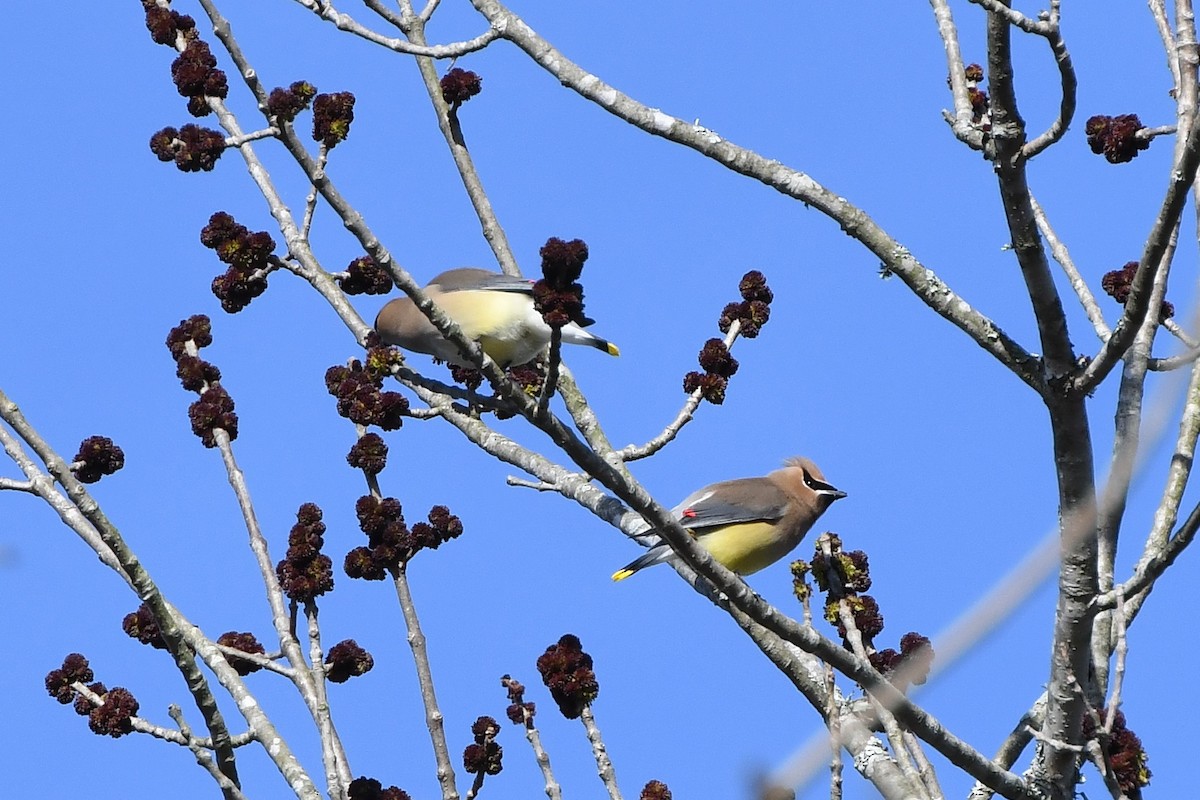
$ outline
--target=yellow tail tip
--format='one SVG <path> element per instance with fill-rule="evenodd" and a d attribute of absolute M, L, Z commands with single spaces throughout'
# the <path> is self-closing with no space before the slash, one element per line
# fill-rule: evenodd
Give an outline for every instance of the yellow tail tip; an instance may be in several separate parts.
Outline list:
<path fill-rule="evenodd" d="M 611 578 L 614 582 L 623 580 L 634 574 L 635 570 L 625 569 L 621 569 L 614 573 Z"/>
<path fill-rule="evenodd" d="M 619 348 L 613 343 L 609 342 L 606 349 L 608 353 L 613 356 L 619 356 L 620 352 Z"/>

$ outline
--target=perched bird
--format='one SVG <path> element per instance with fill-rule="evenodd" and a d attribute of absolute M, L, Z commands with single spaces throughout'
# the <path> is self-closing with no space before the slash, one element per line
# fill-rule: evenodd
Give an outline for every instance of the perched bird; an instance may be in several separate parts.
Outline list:
<path fill-rule="evenodd" d="M 431 280 L 424 291 L 442 310 L 458 324 L 467 338 L 477 341 L 488 355 L 503 368 L 526 363 L 538 355 L 551 341 L 551 329 L 534 306 L 532 281 L 478 268 L 456 268 L 442 273 Z M 453 343 L 445 339 L 409 297 L 403 296 L 385 304 L 376 317 L 375 328 L 384 342 L 429 355 L 460 366 L 468 365 Z M 573 322 L 562 327 L 562 342 L 587 345 L 616 356 L 620 352 L 615 345 L 586 331 Z"/>
<path fill-rule="evenodd" d="M 832 503 L 847 495 L 828 483 L 814 463 L 807 458 L 796 457 L 787 460 L 784 467 L 765 476 L 724 481 L 709 485 L 691 494 L 671 511 L 674 516 L 695 538 L 697 543 L 722 565 L 741 575 L 752 574 L 776 562 L 795 548 L 820 516 Z M 643 555 L 615 573 L 611 578 L 618 582 L 646 567 L 677 558 L 667 542 L 659 541 Z"/>

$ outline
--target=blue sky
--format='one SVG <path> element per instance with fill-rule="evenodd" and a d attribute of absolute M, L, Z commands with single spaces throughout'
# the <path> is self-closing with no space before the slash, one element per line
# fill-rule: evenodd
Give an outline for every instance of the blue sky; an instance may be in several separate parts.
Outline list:
<path fill-rule="evenodd" d="M 705 406 L 677 442 L 632 471 L 667 506 L 709 481 L 765 473 L 793 454 L 810 455 L 848 495 L 820 523 L 869 553 L 888 646 L 912 629 L 936 637 L 1054 528 L 1056 495 L 1046 415 L 1035 395 L 894 280 L 881 280 L 877 261 L 820 214 L 681 148 L 640 133 L 565 89 L 503 41 L 457 63 L 482 75 L 484 91 L 462 109 L 463 130 L 492 201 L 526 273 L 548 236 L 587 241 L 587 312 L 623 356 L 573 351 L 566 357 L 615 445 L 652 438 L 684 403 L 680 383 L 746 269 L 764 271 L 777 298 L 763 335 L 734 348 L 741 365 L 722 407 Z M 192 436 L 164 336 L 181 319 L 200 312 L 213 317 L 215 342 L 205 355 L 220 367 L 242 422 L 235 450 L 277 559 L 302 502 L 323 507 L 334 561 L 362 540 L 352 510 L 364 483 L 343 461 L 355 434 L 323 389 L 323 370 L 357 353 L 352 337 L 306 283 L 283 274 L 241 315 L 225 315 L 207 287 L 221 268 L 197 237 L 211 213 L 224 209 L 255 231 L 273 224 L 235 153 L 210 173 L 188 176 L 156 161 L 146 144 L 154 130 L 191 121 L 168 78 L 172 53 L 148 40 L 139 3 L 66 5 L 17 2 L 0 34 L 10 126 L 4 313 L 0 315 L 0 385 L 66 458 L 90 434 L 110 435 L 125 451 L 128 466 L 93 491 L 168 596 L 213 636 L 234 628 L 268 638 L 271 623 L 221 459 Z M 409 568 L 456 761 L 477 715 L 504 716 L 499 676 L 509 672 L 530 687 L 547 750 L 569 797 L 602 797 L 583 731 L 555 713 L 533 665 L 545 647 L 571 631 L 594 657 L 602 691 L 594 708 L 627 798 L 655 777 L 681 797 L 747 797 L 754 778 L 777 767 L 821 729 L 816 716 L 732 623 L 661 566 L 615 586 L 608 576 L 640 551 L 618 532 L 559 497 L 504 485 L 512 470 L 479 453 L 446 424 L 412 422 L 387 437 L 393 455 L 382 488 L 403 501 L 410 522 L 441 502 L 463 518 L 465 535 Z M 806 172 L 865 210 L 961 294 L 1033 351 L 1037 338 L 988 164 L 956 142 L 940 116 L 949 103 L 944 54 L 928 7 L 893 3 L 861 13 L 841 4 L 766 4 L 738 11 L 723 3 L 663 1 L 618 21 L 616 8 L 515 2 L 513 9 L 575 61 L 637 99 Z M 166 657 L 123 636 L 119 623 L 138 601 L 44 506 L 25 494 L 0 493 L 0 627 L 10 644 L 0 764 L 14 795 L 125 797 L 169 787 L 179 800 L 214 796 L 214 788 L 184 751 L 139 737 L 103 740 L 42 692 L 42 677 L 72 650 L 88 655 L 101 681 L 131 689 L 148 719 L 167 724 L 166 705 L 188 700 Z M 452 265 L 493 265 L 411 61 L 338 33 L 293 2 L 220 4 L 267 87 L 303 80 L 358 97 L 351 139 L 335 151 L 328 171 L 400 262 L 421 281 Z M 1066 140 L 1030 165 L 1030 185 L 1089 280 L 1138 257 L 1167 182 L 1171 143 L 1161 140 L 1131 164 L 1112 166 L 1087 151 L 1082 122 L 1092 114 L 1138 113 L 1147 125 L 1173 123 L 1170 78 L 1152 20 L 1141 4 L 1108 4 L 1102 13 L 1068 3 L 1063 26 L 1080 79 L 1079 112 Z M 335 592 L 320 603 L 326 644 L 353 637 L 376 656 L 375 671 L 330 691 L 354 770 L 428 798 L 437 790 L 403 625 L 391 589 L 339 575 Z M 1040 692 L 1048 667 L 1054 591 L 1047 581 L 1006 622 L 918 694 L 921 704 L 964 738 L 990 754 Z M 1123 709 L 1150 754 L 1151 796 L 1180 796 L 1192 785 L 1176 720 L 1160 710 L 1200 651 L 1176 629 L 1197 569 L 1187 553 L 1158 587 L 1132 629 Z M 1044 129 L 1057 109 L 1056 73 L 1045 45 L 1017 37 L 1017 89 L 1030 130 Z M 1160 493 L 1175 422 L 1169 420 L 1130 501 L 1120 575 L 1127 575 Z M 316 776 L 320 755 L 302 706 L 278 680 L 258 674 L 250 682 Z M 541 782 L 519 729 L 504 724 L 505 772 L 484 788 L 484 797 L 537 797 Z M 1187 221 L 1169 295 L 1183 324 L 1194 316 L 1195 226 Z M 328 209 L 319 209 L 312 240 L 328 270 L 362 254 Z M 446 1 L 429 33 L 441 42 L 483 31 L 464 2 Z M 761 596 L 798 615 L 785 561 L 748 579 Z M 1090 401 L 1098 470 L 1110 451 L 1113 378 Z M 279 147 L 256 147 L 297 211 L 306 190 Z M 242 765 L 250 797 L 283 796 L 272 766 L 250 752 Z M 966 59 L 983 61 L 983 13 L 955 2 Z M 1153 375 L 1149 395 L 1174 410 L 1186 377 Z M 1078 306 L 1066 297 L 1076 347 L 1091 353 L 1098 343 Z M 547 440 L 515 420 L 499 423 L 502 432 L 540 450 Z M 232 73 L 230 104 L 251 126 L 253 103 Z M 945 765 L 940 774 L 948 796 L 964 796 L 970 781 Z M 360 314 L 371 320 L 383 299 L 355 298 Z M 846 798 L 874 796 L 850 773 Z M 1119 307 L 1101 297 L 1110 324 Z"/>

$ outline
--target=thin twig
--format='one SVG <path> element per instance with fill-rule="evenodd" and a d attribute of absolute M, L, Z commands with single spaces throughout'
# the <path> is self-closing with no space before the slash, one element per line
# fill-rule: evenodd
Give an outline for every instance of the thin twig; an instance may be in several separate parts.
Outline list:
<path fill-rule="evenodd" d="M 593 714 L 590 705 L 585 705 L 582 710 L 580 718 L 583 725 L 597 765 L 598 774 L 611 800 L 622 800 L 622 796 L 616 782 L 615 772 Z"/>
<path fill-rule="evenodd" d="M 628 445 L 616 453 L 623 462 L 627 462 L 646 458 L 656 453 L 676 438 L 684 426 L 691 421 L 703 397 L 703 390 L 698 388 L 689 395 L 683 407 L 672 422 L 667 425 L 662 432 L 641 446 Z M 734 319 L 723 341 L 727 350 L 731 350 L 740 333 L 741 327 L 741 320 Z"/>
<path fill-rule="evenodd" d="M 299 4 L 342 30 L 398 53 L 436 59 L 456 58 L 482 49 L 500 36 L 496 30 L 490 29 L 470 40 L 441 45 L 416 44 L 401 38 L 387 37 L 368 28 L 355 20 L 350 15 L 337 11 L 328 0 L 294 0 Z M 378 2 L 366 2 L 369 7 L 379 13 L 384 6 Z M 394 18 L 394 14 L 383 15 L 391 22 Z"/>

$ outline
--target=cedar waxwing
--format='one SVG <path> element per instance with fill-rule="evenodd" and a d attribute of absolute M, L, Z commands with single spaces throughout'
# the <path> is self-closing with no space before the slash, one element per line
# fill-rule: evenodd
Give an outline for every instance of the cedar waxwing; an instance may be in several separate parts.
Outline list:
<path fill-rule="evenodd" d="M 787 460 L 784 467 L 765 476 L 724 481 L 709 485 L 691 494 L 671 511 L 674 516 L 695 538 L 697 543 L 722 565 L 741 575 L 752 574 L 776 562 L 795 548 L 820 516 L 832 503 L 847 495 L 826 482 L 820 470 L 808 458 L 796 457 Z M 648 566 L 675 559 L 676 555 L 666 542 L 658 542 L 643 555 L 615 573 L 611 578 L 618 582 Z"/>
<path fill-rule="evenodd" d="M 442 310 L 458 324 L 467 338 L 477 341 L 488 355 L 503 368 L 528 362 L 546 348 L 551 339 L 551 330 L 534 306 L 531 281 L 478 268 L 456 268 L 442 273 L 431 280 L 424 291 Z M 407 295 L 385 304 L 376 317 L 375 328 L 383 341 L 416 352 L 424 353 L 459 366 L 467 366 L 457 347 L 445 339 Z M 588 345 L 616 356 L 620 352 L 615 345 L 591 334 L 573 322 L 562 327 L 562 343 Z"/>

